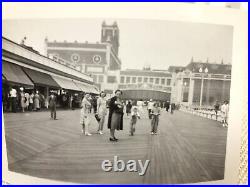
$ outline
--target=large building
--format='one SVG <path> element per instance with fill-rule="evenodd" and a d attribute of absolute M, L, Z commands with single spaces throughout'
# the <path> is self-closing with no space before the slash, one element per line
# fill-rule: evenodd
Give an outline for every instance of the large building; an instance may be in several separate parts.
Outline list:
<path fill-rule="evenodd" d="M 172 84 L 176 85 L 172 88 L 172 99 L 176 102 L 188 105 L 211 106 L 217 101 L 222 102 L 230 99 L 231 70 L 232 65 L 228 64 L 224 64 L 223 61 L 220 64 L 216 63 L 209 63 L 208 61 L 204 62 L 194 62 L 192 58 L 190 63 L 181 71 L 176 73 L 173 73 L 173 77 L 175 77 L 175 83 Z"/>
<path fill-rule="evenodd" d="M 95 84 L 99 89 L 111 94 L 118 88 L 122 90 L 124 99 L 147 100 L 151 99 L 163 101 L 169 100 L 172 102 L 180 103 L 190 105 L 212 105 L 216 100 L 221 101 L 229 99 L 231 74 L 231 65 L 211 63 L 207 62 L 194 62 L 193 58 L 187 66 L 170 66 L 168 70 L 151 70 L 149 67 L 142 70 L 134 69 L 121 70 L 121 61 L 119 58 L 119 33 L 120 35 L 119 28 L 116 22 L 110 25 L 109 26 L 103 21 L 101 29 L 101 38 L 100 42 L 92 43 L 87 42 L 83 43 L 76 42 L 61 42 L 45 40 L 47 55 L 53 58 L 62 59 L 68 61 L 80 71 L 90 75 L 93 79 Z"/>
<path fill-rule="evenodd" d="M 60 42 L 54 41 L 50 42 L 46 37 L 45 41 L 47 53 L 48 57 L 63 59 L 70 62 L 75 66 L 82 72 L 90 75 L 93 79 L 95 83 L 99 88 L 101 90 L 105 90 L 111 92 L 115 89 L 117 89 L 117 84 L 119 79 L 119 75 L 121 67 L 121 61 L 118 56 L 119 54 L 119 29 L 117 24 L 115 21 L 112 25 L 108 25 L 103 21 L 101 31 L 101 42 L 92 43 L 86 42 L 82 43 L 76 42 L 66 42 L 68 41 Z"/>
<path fill-rule="evenodd" d="M 25 92 L 30 94 L 38 91 L 45 104 L 48 99 L 49 93 L 50 91 L 54 91 L 58 93 L 58 101 L 60 105 L 67 104 L 70 102 L 70 97 L 73 95 L 78 97 L 83 92 L 89 92 L 97 95 L 100 91 L 96 89 L 94 85 L 93 78 L 86 74 L 79 71 L 75 68 L 70 63 L 63 60 L 57 61 L 51 59 L 38 53 L 38 52 L 29 47 L 22 44 L 18 44 L 6 38 L 2 37 L 2 91 L 4 111 L 6 111 L 10 108 L 9 104 L 9 93 L 11 88 L 15 88 L 19 94 L 20 87 L 24 88 Z"/>
<path fill-rule="evenodd" d="M 133 99 L 137 100 L 141 99 L 146 100 L 152 99 L 162 101 L 170 100 L 171 96 L 172 78 L 172 74 L 166 71 L 161 70 L 161 71 L 146 69 L 141 70 L 135 69 L 129 69 L 120 72 L 120 76 L 119 89 L 123 90 L 123 97 L 127 99 Z"/>

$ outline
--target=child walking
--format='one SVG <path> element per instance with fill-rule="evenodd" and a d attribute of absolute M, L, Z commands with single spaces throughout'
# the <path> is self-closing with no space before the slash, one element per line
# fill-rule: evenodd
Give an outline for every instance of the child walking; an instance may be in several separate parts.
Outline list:
<path fill-rule="evenodd" d="M 130 129 L 130 136 L 133 136 L 135 132 L 135 127 L 137 120 L 138 117 L 140 120 L 140 114 L 139 116 L 138 108 L 135 106 L 133 106 L 131 110 L 132 110 L 131 114 Z"/>
<path fill-rule="evenodd" d="M 153 108 L 151 111 L 152 116 L 151 123 L 151 135 L 157 135 L 157 130 L 159 121 L 159 117 L 161 110 L 158 103 L 156 103 L 158 102 L 154 103 Z"/>

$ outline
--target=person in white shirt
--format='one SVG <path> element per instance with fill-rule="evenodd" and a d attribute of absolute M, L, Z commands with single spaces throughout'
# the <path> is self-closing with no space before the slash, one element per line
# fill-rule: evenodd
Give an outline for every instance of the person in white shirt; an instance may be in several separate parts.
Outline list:
<path fill-rule="evenodd" d="M 152 99 L 150 99 L 150 100 L 147 107 L 148 111 L 148 115 L 150 120 L 152 117 L 152 113 L 151 113 L 154 106 L 153 107 L 154 103 Z"/>
<path fill-rule="evenodd" d="M 228 121 L 227 123 L 229 108 L 228 101 L 224 101 L 224 103 L 221 107 L 221 111 L 222 123 L 223 127 L 228 127 Z"/>
<path fill-rule="evenodd" d="M 143 103 L 142 99 L 138 101 L 137 102 L 137 106 L 140 114 L 142 115 L 143 113 Z"/>
<path fill-rule="evenodd" d="M 16 113 L 16 109 L 17 105 L 16 107 L 17 102 L 16 104 L 17 100 L 17 93 L 16 89 L 12 88 L 10 90 L 9 96 L 10 94 L 10 111 Z"/>

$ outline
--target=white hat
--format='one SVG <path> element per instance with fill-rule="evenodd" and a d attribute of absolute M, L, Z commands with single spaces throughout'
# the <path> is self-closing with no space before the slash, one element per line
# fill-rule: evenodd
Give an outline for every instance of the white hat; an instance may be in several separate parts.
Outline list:
<path fill-rule="evenodd" d="M 23 91 L 25 89 L 22 87 L 20 87 L 20 90 Z"/>

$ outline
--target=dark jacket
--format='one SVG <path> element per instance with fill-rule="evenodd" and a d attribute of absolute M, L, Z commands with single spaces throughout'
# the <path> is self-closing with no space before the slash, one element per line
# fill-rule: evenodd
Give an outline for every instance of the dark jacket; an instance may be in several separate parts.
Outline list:
<path fill-rule="evenodd" d="M 49 104 L 49 107 L 55 107 L 56 105 L 56 103 L 57 99 L 55 95 L 54 94 L 52 98 L 52 95 L 49 96 L 49 102 L 48 100 Z"/>
<path fill-rule="evenodd" d="M 121 117 L 120 131 L 121 130 L 123 130 L 123 113 L 119 107 L 115 104 L 115 101 L 117 101 L 117 97 L 115 96 L 111 98 L 109 104 L 109 110 L 108 123 L 108 127 L 110 130 L 111 126 L 111 122 L 112 116 L 114 112 L 118 112 L 122 114 Z"/>

